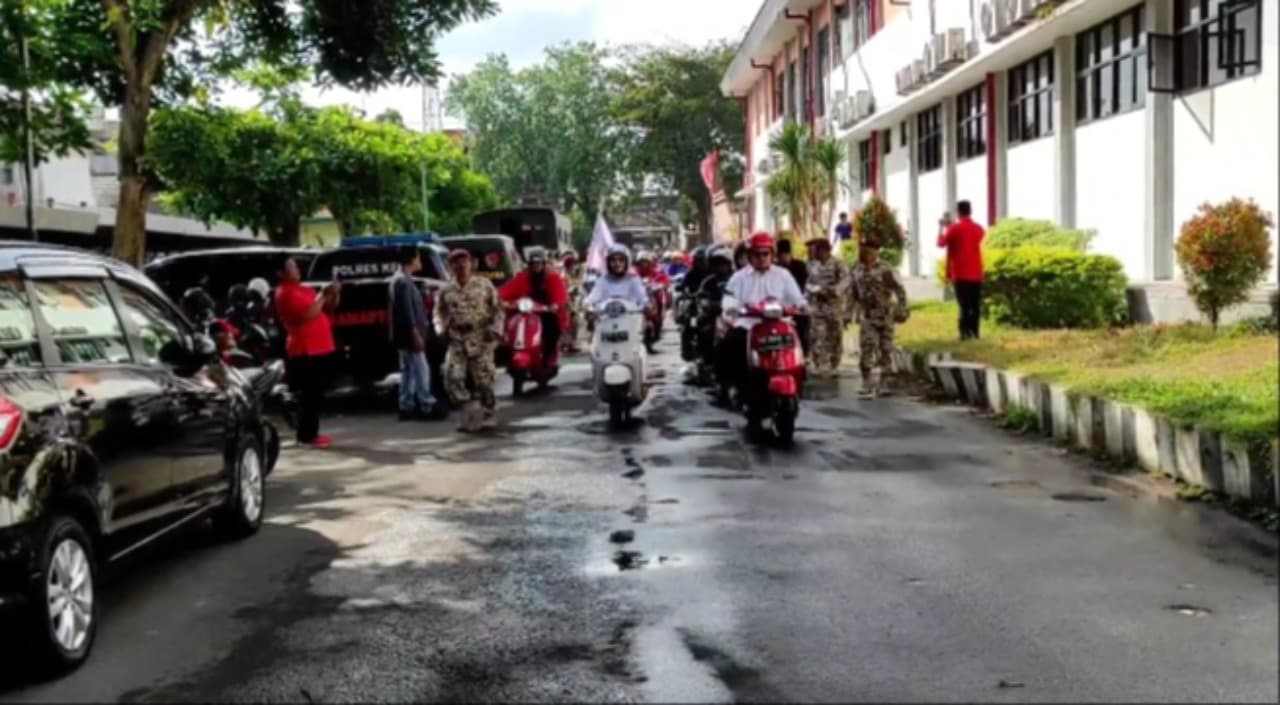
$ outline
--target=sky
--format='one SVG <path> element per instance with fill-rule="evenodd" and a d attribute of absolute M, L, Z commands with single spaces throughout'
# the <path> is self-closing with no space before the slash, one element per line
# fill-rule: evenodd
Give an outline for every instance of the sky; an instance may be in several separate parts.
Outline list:
<path fill-rule="evenodd" d="M 481 22 L 464 25 L 440 40 L 437 46 L 447 77 L 464 73 L 490 54 L 504 53 L 517 69 L 537 62 L 545 47 L 568 41 L 593 41 L 602 45 L 635 43 L 700 45 L 721 38 L 737 41 L 744 33 L 763 0 L 499 0 L 501 13 Z M 420 87 L 399 87 L 366 94 L 340 90 L 309 90 L 304 93 L 306 101 L 318 105 L 351 104 L 372 116 L 393 108 L 401 113 L 410 127 L 421 127 L 422 95 Z M 251 95 L 233 90 L 224 99 L 232 105 L 245 106 L 254 103 Z M 461 126 L 458 120 L 445 116 L 444 127 Z M 447 80 L 441 87 L 442 99 Z"/>

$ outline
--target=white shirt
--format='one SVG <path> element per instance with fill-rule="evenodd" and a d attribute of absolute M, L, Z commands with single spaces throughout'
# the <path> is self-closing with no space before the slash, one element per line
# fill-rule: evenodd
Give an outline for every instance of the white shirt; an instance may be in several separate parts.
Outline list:
<path fill-rule="evenodd" d="M 773 298 L 777 300 L 784 306 L 804 307 L 806 303 L 805 298 L 793 276 L 786 268 L 772 264 L 768 269 L 762 272 L 750 266 L 737 271 L 730 279 L 726 286 L 724 304 L 726 309 L 733 299 L 744 305 L 758 304 L 766 299 Z M 755 317 L 739 316 L 735 321 L 735 327 L 749 328 L 755 324 Z"/>
<path fill-rule="evenodd" d="M 634 303 L 637 307 L 642 308 L 647 304 L 648 294 L 643 282 L 638 275 L 629 272 L 621 278 L 607 275 L 597 279 L 585 303 L 589 309 L 593 309 L 611 298 L 620 298 Z"/>

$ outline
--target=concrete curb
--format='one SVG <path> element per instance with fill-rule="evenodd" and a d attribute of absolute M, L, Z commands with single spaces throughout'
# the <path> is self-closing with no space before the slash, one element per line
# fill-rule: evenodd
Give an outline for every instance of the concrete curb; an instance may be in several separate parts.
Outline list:
<path fill-rule="evenodd" d="M 1280 446 L 1276 442 L 1245 444 L 1208 429 L 1179 426 L 1168 419 L 1135 406 L 1080 393 L 1018 373 L 952 359 L 950 354 L 914 354 L 899 349 L 895 358 L 896 368 L 922 378 L 951 397 L 971 405 L 1003 413 L 1018 406 L 1035 412 L 1042 434 L 1124 465 L 1136 464 L 1148 472 L 1165 473 L 1184 482 L 1259 505 L 1280 506 Z"/>

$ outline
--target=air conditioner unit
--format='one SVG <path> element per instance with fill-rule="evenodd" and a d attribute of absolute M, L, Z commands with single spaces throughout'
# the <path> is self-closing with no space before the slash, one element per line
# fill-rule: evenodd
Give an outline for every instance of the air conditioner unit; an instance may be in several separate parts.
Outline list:
<path fill-rule="evenodd" d="M 927 71 L 925 63 L 921 58 L 912 62 L 911 66 L 912 86 L 918 86 L 926 80 L 927 76 Z"/>
<path fill-rule="evenodd" d="M 942 38 L 942 55 L 937 61 L 939 68 L 949 69 L 961 64 L 969 59 L 969 45 L 966 39 L 966 34 L 964 28 L 953 28 L 938 36 Z"/>
<path fill-rule="evenodd" d="M 929 43 L 929 51 L 930 59 L 929 63 L 932 67 L 931 76 L 936 76 L 944 73 L 948 66 L 946 63 L 946 37 L 945 33 L 940 33 L 932 36 Z"/>
<path fill-rule="evenodd" d="M 1018 0 L 1018 13 L 1016 19 L 1018 26 L 1036 20 L 1039 14 L 1042 9 L 1060 4 L 1062 0 Z"/>
<path fill-rule="evenodd" d="M 873 96 L 870 91 L 860 90 L 855 93 L 853 104 L 854 119 L 859 120 L 868 117 L 873 114 L 875 109 Z"/>
<path fill-rule="evenodd" d="M 906 95 L 912 91 L 910 66 L 906 66 L 896 72 L 895 77 L 895 82 L 896 90 L 899 95 Z"/>

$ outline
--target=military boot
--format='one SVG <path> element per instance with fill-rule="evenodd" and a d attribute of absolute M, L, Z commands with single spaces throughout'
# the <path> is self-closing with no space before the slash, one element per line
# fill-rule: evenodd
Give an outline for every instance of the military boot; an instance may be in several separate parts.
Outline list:
<path fill-rule="evenodd" d="M 858 396 L 863 399 L 871 399 L 875 398 L 879 384 L 878 375 L 873 371 L 863 368 L 861 376 L 862 381 Z"/>
<path fill-rule="evenodd" d="M 473 399 L 462 404 L 461 417 L 458 427 L 458 431 L 465 433 L 472 433 L 481 429 L 481 408 L 479 403 Z"/>

